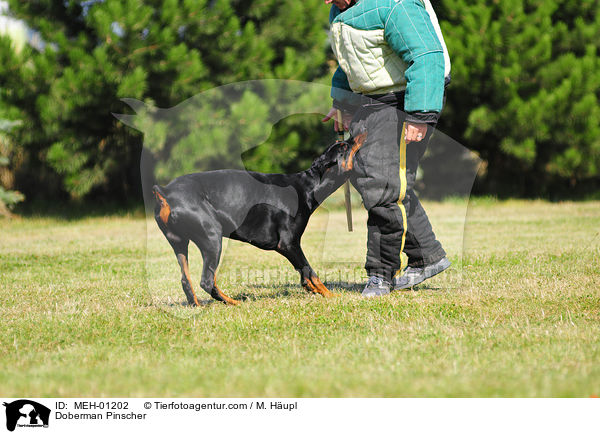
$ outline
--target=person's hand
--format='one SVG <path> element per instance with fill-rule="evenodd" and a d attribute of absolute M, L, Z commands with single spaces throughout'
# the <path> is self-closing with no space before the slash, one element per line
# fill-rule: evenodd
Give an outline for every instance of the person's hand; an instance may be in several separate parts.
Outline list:
<path fill-rule="evenodd" d="M 427 132 L 427 124 L 415 123 L 406 123 L 405 138 L 406 143 L 414 141 L 417 142 L 421 141 L 425 136 Z"/>
<path fill-rule="evenodd" d="M 341 131 L 341 127 L 339 124 L 337 117 L 337 113 L 338 109 L 332 107 L 326 116 L 322 120 L 322 122 L 326 122 L 330 120 L 330 119 L 334 119 L 334 125 L 335 131 Z M 352 115 L 348 113 L 342 111 L 342 115 L 343 129 L 347 131 L 349 128 L 350 123 L 352 119 Z"/>

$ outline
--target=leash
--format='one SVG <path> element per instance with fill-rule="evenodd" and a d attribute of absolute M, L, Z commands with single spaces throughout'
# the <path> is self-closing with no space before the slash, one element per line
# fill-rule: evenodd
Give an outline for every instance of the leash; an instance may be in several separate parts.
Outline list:
<path fill-rule="evenodd" d="M 350 183 L 348 179 L 345 181 L 344 188 L 345 204 L 347 223 L 348 231 L 351 232 L 353 231 L 352 211 L 351 206 Z M 344 129 L 342 112 L 338 108 L 337 113 L 338 132 L 337 130 L 338 137 L 338 141 L 344 141 Z"/>

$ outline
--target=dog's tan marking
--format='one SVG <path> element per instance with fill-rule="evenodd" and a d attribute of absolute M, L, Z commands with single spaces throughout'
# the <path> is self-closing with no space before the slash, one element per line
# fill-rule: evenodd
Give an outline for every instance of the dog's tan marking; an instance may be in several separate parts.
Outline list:
<path fill-rule="evenodd" d="M 170 215 L 171 211 L 170 207 L 166 200 L 160 193 L 156 192 L 154 192 L 155 195 L 157 199 L 160 203 L 161 204 L 161 208 L 159 214 L 160 219 L 162 220 L 164 224 L 167 224 L 168 219 Z"/>
<path fill-rule="evenodd" d="M 214 288 L 217 294 L 228 304 L 234 305 L 238 305 L 241 303 L 240 302 L 231 298 L 222 292 L 218 287 L 216 283 L 216 274 L 215 272 L 214 281 Z"/>
<path fill-rule="evenodd" d="M 346 161 L 342 162 L 342 167 L 346 170 L 351 170 L 353 167 L 353 160 L 354 156 L 363 144 L 367 136 L 367 131 L 357 135 L 354 139 L 354 144 Z"/>
<path fill-rule="evenodd" d="M 337 294 L 335 294 L 329 291 L 326 287 L 320 280 L 317 276 L 315 276 L 311 277 L 311 279 L 314 284 L 317 288 L 320 294 L 328 298 L 337 296 Z"/>
<path fill-rule="evenodd" d="M 305 289 L 310 292 L 315 293 L 317 293 L 317 290 L 313 283 L 308 279 L 305 279 L 304 281 Z"/>
<path fill-rule="evenodd" d="M 195 306 L 199 306 L 200 304 L 196 296 L 193 286 L 189 270 L 189 267 L 187 259 L 185 255 L 181 253 L 180 252 L 177 256 L 181 265 L 182 271 L 189 284 L 190 289 L 192 292 L 194 302 Z"/>
<path fill-rule="evenodd" d="M 330 292 L 320 280 L 316 275 L 308 279 L 305 279 L 306 286 L 310 289 L 311 292 L 319 294 L 327 298 L 334 297 L 338 295 Z"/>

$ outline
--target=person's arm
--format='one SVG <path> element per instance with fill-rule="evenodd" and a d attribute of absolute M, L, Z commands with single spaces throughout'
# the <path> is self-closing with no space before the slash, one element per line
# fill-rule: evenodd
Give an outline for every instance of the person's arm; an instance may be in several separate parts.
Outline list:
<path fill-rule="evenodd" d="M 356 94 L 353 93 L 350 87 L 347 76 L 339 65 L 332 77 L 331 91 L 330 95 L 333 100 L 333 107 L 345 111 L 351 112 L 355 110 L 356 106 L 360 104 L 360 97 Z"/>
<path fill-rule="evenodd" d="M 332 78 L 331 92 L 330 94 L 333 100 L 332 107 L 327 115 L 322 120 L 324 123 L 334 118 L 334 128 L 336 131 L 347 130 L 352 116 L 353 108 L 350 104 L 344 102 L 352 93 L 346 75 L 339 65 Z M 337 111 L 341 110 L 342 116 L 343 128 L 338 122 Z"/>
<path fill-rule="evenodd" d="M 442 46 L 431 23 L 429 15 L 421 2 L 417 0 L 400 0 L 391 10 L 385 23 L 384 35 L 388 44 L 403 60 L 408 65 L 404 75 L 407 81 L 404 108 L 408 115 L 406 119 L 408 123 L 436 125 L 443 103 L 445 66 Z"/>

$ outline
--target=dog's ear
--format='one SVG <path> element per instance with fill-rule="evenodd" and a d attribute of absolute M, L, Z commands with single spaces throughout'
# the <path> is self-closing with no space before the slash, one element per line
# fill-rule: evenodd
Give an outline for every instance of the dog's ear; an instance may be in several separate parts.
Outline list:
<path fill-rule="evenodd" d="M 346 170 L 350 170 L 353 168 L 354 156 L 363 144 L 367 137 L 367 131 L 365 130 L 360 133 L 351 139 L 352 141 L 352 147 L 349 154 L 348 159 L 342 162 L 342 168 Z"/>
<path fill-rule="evenodd" d="M 355 145 L 357 147 L 356 149 L 360 148 L 363 144 L 367 137 L 367 131 L 365 130 L 363 131 L 353 138 L 354 144 L 353 149 Z"/>

